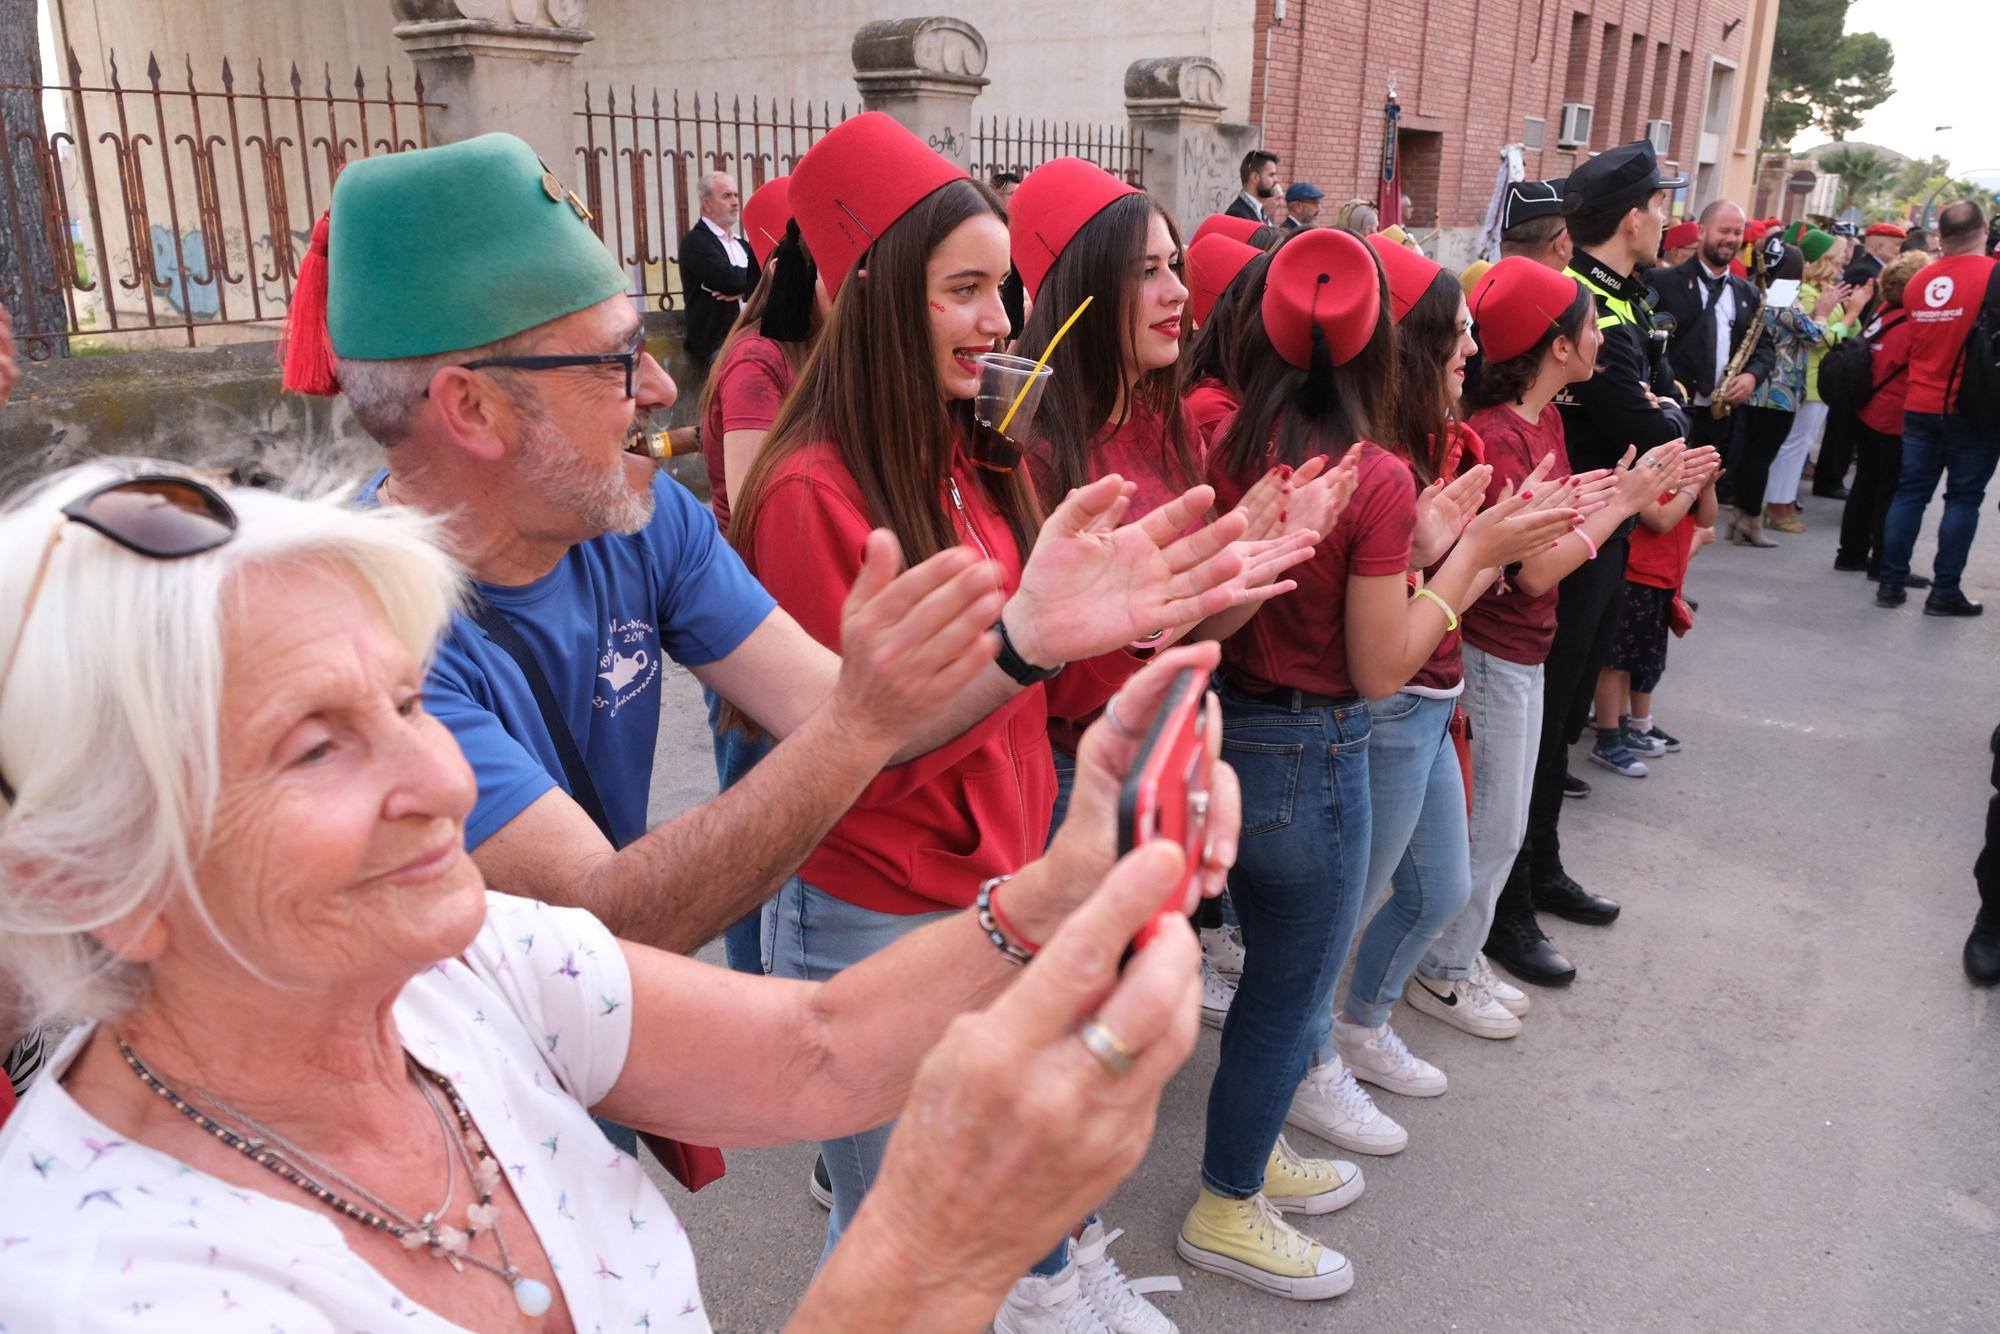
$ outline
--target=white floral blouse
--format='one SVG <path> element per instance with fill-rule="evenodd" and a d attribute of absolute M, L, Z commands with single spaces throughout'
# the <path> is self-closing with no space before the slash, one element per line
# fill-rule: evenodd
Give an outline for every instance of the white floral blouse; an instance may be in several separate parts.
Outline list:
<path fill-rule="evenodd" d="M 406 985 L 393 1010 L 406 1050 L 452 1079 L 508 1177 L 550 1260 L 578 1330 L 709 1331 L 688 1239 L 671 1209 L 636 1161 L 609 1144 L 586 1110 L 611 1090 L 626 1060 L 631 1036 L 631 979 L 611 933 L 589 913 L 489 892 L 487 921 L 466 955 L 439 963 Z M 407 1298 L 347 1248 L 329 1213 L 275 1177 L 268 1192 L 243 1191 L 142 1145 L 126 1142 L 72 1101 L 61 1081 L 89 1030 L 73 1032 L 0 1133 L 0 1334 L 82 1331 L 200 1331 L 204 1334 L 337 1334 L 389 1330 L 433 1334 L 461 1328 Z"/>

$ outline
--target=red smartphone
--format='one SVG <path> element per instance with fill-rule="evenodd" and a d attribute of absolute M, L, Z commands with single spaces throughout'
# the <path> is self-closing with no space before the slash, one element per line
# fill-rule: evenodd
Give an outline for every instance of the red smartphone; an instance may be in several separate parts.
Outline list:
<path fill-rule="evenodd" d="M 1121 856 L 1154 839 L 1163 837 L 1180 845 L 1185 853 L 1184 872 L 1164 897 L 1160 910 L 1138 933 L 1132 949 L 1142 948 L 1167 918 L 1190 914 L 1196 905 L 1195 874 L 1207 847 L 1211 763 L 1207 741 L 1207 669 L 1185 668 L 1176 674 L 1142 741 L 1140 751 L 1121 788 L 1119 807 L 1119 852 Z"/>

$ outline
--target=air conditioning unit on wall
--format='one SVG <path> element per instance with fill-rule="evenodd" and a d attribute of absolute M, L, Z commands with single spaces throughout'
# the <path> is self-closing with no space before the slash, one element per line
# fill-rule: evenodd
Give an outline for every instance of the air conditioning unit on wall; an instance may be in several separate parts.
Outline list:
<path fill-rule="evenodd" d="M 1673 134 L 1673 122 L 1666 120 L 1648 120 L 1645 127 L 1645 137 L 1651 144 L 1656 154 L 1663 158 L 1670 154 Z"/>
<path fill-rule="evenodd" d="M 1561 108 L 1557 140 L 1558 148 L 1576 148 L 1585 145 L 1589 140 L 1592 124 L 1593 108 L 1590 104 L 1574 103 L 1564 103 Z"/>
<path fill-rule="evenodd" d="M 1523 147 L 1528 150 L 1537 151 L 1544 148 L 1546 135 L 1546 117 L 1525 116 L 1524 120 L 1523 137 Z"/>

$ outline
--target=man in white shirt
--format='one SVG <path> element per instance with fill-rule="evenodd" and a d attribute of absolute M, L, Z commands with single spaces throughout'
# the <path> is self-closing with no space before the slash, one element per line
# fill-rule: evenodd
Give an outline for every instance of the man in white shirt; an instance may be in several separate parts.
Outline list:
<path fill-rule="evenodd" d="M 687 322 L 686 350 L 696 362 L 706 367 L 720 348 L 758 277 L 758 269 L 746 243 L 733 232 L 741 209 L 738 184 L 729 174 L 717 171 L 703 175 L 698 184 L 701 217 L 682 240 L 679 257 Z"/>

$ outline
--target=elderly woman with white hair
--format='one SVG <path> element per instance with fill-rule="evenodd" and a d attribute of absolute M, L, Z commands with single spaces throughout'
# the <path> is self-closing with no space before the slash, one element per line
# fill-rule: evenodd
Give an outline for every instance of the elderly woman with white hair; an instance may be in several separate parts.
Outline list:
<path fill-rule="evenodd" d="M 97 465 L 56 477 L 0 518 L 0 990 L 26 1000 L 26 1020 L 68 1017 L 78 1024 L 0 1134 L 0 1327 L 15 1329 L 707 1329 L 690 1242 L 639 1164 L 606 1142 L 591 1115 L 701 1143 L 748 1146 L 839 1136 L 901 1116 L 879 1185 L 798 1309 L 801 1328 L 983 1328 L 1016 1276 L 1138 1163 L 1164 1086 L 1198 1031 L 1198 947 L 1174 921 L 1118 972 L 1119 954 L 1182 870 L 1177 847 L 1149 843 L 1113 867 L 1116 790 L 1137 743 L 1100 725 L 1086 736 L 1070 818 L 1046 856 L 991 888 L 978 909 L 935 923 L 823 985 L 742 975 L 613 938 L 590 914 L 488 892 L 462 841 L 474 780 L 448 733 L 422 707 L 424 663 L 461 588 L 424 519 Z M 1208 645 L 1165 653 L 1119 699 L 1128 723 L 1149 716 L 1177 667 L 1214 663 Z M 1214 849 L 1200 879 L 1215 889 L 1235 848 L 1235 788 L 1218 764 Z"/>

